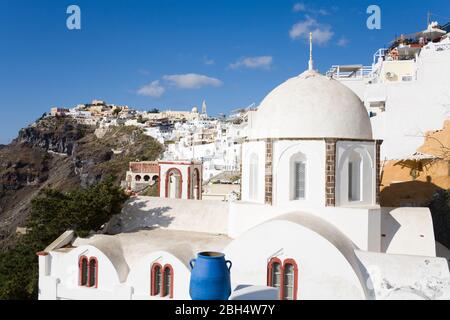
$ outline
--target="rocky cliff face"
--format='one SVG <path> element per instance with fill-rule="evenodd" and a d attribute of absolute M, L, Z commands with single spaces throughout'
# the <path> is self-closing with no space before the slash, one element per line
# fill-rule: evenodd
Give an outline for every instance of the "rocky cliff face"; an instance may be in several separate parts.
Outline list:
<path fill-rule="evenodd" d="M 21 130 L 18 137 L 15 142 L 28 145 L 29 147 L 42 149 L 45 150 L 68 155 L 72 155 L 75 143 L 93 130 L 88 127 L 80 125 L 67 120 L 54 118 L 53 121 L 42 121 L 35 125 Z"/>
<path fill-rule="evenodd" d="M 0 147 L 0 249 L 10 244 L 10 240 L 17 227 L 23 225 L 30 211 L 31 201 L 42 188 L 50 187 L 61 190 L 69 190 L 78 186 L 87 186 L 100 181 L 108 176 L 112 175 L 116 177 L 117 183 L 123 178 L 128 167 L 128 162 L 138 159 L 143 160 L 154 160 L 158 158 L 163 150 L 162 146 L 153 139 L 144 135 L 139 128 L 131 127 L 115 127 L 105 131 L 101 136 L 97 137 L 94 127 L 81 125 L 68 118 L 44 118 L 30 126 L 21 130 L 17 138 L 9 145 Z"/>

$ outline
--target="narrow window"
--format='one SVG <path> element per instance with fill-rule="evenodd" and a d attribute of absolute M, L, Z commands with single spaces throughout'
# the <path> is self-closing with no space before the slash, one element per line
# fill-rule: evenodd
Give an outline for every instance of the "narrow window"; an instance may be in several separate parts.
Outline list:
<path fill-rule="evenodd" d="M 162 296 L 165 297 L 173 298 L 173 272 L 171 267 L 170 266 L 166 266 L 164 267 L 163 278 L 163 289 Z"/>
<path fill-rule="evenodd" d="M 283 291 L 283 300 L 294 300 L 295 280 L 295 270 L 294 265 L 290 263 L 286 263 L 284 267 Z"/>
<path fill-rule="evenodd" d="M 351 202 L 353 198 L 353 163 L 351 162 L 349 162 L 348 167 L 348 197 Z"/>
<path fill-rule="evenodd" d="M 90 258 L 89 263 L 89 268 L 88 283 L 88 287 L 97 287 L 97 283 L 98 279 L 97 280 L 98 272 L 98 266 L 97 259 L 95 258 Z"/>
<path fill-rule="evenodd" d="M 303 200 L 305 199 L 306 191 L 306 166 L 305 162 L 295 162 L 294 173 L 294 199 L 297 200 Z"/>
<path fill-rule="evenodd" d="M 88 280 L 88 261 L 87 257 L 84 256 L 80 258 L 79 263 L 79 280 L 80 278 L 79 285 L 82 286 L 87 286 Z"/>
<path fill-rule="evenodd" d="M 362 162 L 361 159 L 352 159 L 348 164 L 348 197 L 349 201 L 361 201 L 361 176 L 362 165 L 361 167 Z"/>
<path fill-rule="evenodd" d="M 281 262 L 276 261 L 272 261 L 269 266 L 269 286 L 276 288 L 280 288 L 281 286 L 281 281 L 282 269 Z"/>
<path fill-rule="evenodd" d="M 154 296 L 161 294 L 162 274 L 161 266 L 158 264 L 154 264 L 152 268 L 152 276 L 151 291 L 151 295 Z"/>
<path fill-rule="evenodd" d="M 256 201 L 258 198 L 258 157 L 255 153 L 250 157 L 249 176 L 249 180 L 250 184 L 249 189 L 249 196 L 250 200 L 252 200 Z"/>

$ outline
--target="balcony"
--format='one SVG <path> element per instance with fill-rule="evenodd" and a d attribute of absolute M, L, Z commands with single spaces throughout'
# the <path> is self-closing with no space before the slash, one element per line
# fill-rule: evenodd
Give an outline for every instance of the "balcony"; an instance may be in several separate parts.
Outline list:
<path fill-rule="evenodd" d="M 372 66 L 354 65 L 335 65 L 330 68 L 330 70 L 325 74 L 329 77 L 339 80 L 360 80 L 365 79 L 370 77 L 372 73 Z"/>

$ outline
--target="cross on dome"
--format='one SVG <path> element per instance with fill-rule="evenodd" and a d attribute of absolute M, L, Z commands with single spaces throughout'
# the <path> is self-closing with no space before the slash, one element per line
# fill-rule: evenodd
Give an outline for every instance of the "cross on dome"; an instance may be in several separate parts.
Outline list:
<path fill-rule="evenodd" d="M 313 42 L 313 36 L 311 31 L 310 34 L 310 53 L 309 66 L 308 70 L 311 71 L 313 71 L 313 50 L 312 52 L 313 48 L 312 46 Z"/>

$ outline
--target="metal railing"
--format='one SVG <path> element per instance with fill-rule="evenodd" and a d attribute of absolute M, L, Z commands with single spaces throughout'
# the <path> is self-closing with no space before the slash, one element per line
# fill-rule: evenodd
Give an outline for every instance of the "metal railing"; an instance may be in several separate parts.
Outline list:
<path fill-rule="evenodd" d="M 377 50 L 373 56 L 373 65 L 377 65 L 380 60 L 384 60 L 388 51 L 389 50 L 385 48 L 381 48 Z"/>
<path fill-rule="evenodd" d="M 372 66 L 362 66 L 359 68 L 357 68 L 349 70 L 349 68 L 345 66 L 334 65 L 330 69 L 326 74 L 329 77 L 331 77 L 335 79 L 361 79 L 368 78 L 371 76 L 372 72 Z"/>

